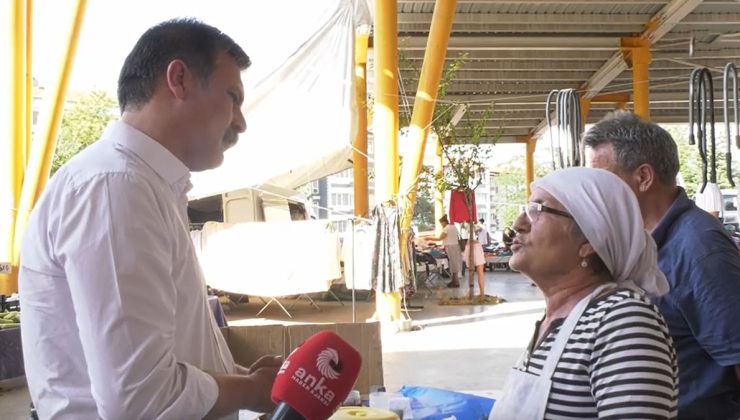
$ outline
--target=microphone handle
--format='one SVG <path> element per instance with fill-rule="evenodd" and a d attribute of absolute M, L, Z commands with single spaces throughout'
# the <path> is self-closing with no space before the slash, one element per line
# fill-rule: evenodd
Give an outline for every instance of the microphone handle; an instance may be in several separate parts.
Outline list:
<path fill-rule="evenodd" d="M 269 420 L 306 420 L 303 416 L 294 409 L 284 402 L 280 402 L 269 418 Z"/>

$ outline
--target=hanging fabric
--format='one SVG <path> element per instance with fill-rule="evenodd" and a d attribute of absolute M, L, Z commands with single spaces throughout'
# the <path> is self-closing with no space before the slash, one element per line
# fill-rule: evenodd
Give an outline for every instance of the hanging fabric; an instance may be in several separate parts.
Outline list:
<path fill-rule="evenodd" d="M 464 192 L 460 190 L 453 190 L 450 195 L 449 210 L 449 223 L 461 223 L 469 221 L 468 209 L 466 205 Z M 472 217 L 473 221 L 477 221 L 477 209 L 474 192 L 471 195 Z"/>
<path fill-rule="evenodd" d="M 375 206 L 372 213 L 372 217 L 375 230 L 375 243 L 373 255 L 372 274 L 373 287 L 377 292 L 388 293 L 396 292 L 403 288 L 406 283 L 401 263 L 400 214 L 398 207 L 395 202 L 389 201 Z"/>

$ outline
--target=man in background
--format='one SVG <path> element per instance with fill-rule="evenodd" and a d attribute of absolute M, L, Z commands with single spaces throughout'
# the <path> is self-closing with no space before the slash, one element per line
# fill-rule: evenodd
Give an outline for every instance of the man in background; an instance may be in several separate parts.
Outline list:
<path fill-rule="evenodd" d="M 698 208 L 676 184 L 679 162 L 676 144 L 668 132 L 657 125 L 643 120 L 629 112 L 615 112 L 595 125 L 584 135 L 584 142 L 591 150 L 591 163 L 593 167 L 606 169 L 621 177 L 631 188 L 637 196 L 646 229 L 651 232 L 659 249 L 658 262 L 669 282 L 671 291 L 666 295 L 653 300 L 665 318 L 677 351 L 679 370 L 679 404 L 678 415 L 680 419 L 739 419 L 740 412 L 740 325 L 737 321 L 737 305 L 740 300 L 740 252 L 717 218 Z M 645 349 L 646 355 L 653 349 Z"/>

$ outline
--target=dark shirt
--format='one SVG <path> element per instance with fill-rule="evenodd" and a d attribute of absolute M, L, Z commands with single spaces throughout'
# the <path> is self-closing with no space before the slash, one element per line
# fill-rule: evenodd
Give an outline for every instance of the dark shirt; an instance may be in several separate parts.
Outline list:
<path fill-rule="evenodd" d="M 681 188 L 680 193 L 653 232 L 659 251 L 658 264 L 670 283 L 670 292 L 662 298 L 653 299 L 665 318 L 677 351 L 679 370 L 679 419 L 740 419 L 740 388 L 734 372 L 734 365 L 740 364 L 740 252 L 717 218 L 698 208 Z"/>

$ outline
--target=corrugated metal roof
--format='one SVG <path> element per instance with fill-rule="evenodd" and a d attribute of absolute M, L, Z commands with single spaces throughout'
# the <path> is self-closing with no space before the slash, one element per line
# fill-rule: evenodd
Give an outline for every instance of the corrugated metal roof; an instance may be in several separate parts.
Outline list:
<path fill-rule="evenodd" d="M 660 25 L 654 33 L 661 39 L 652 45 L 653 58 L 650 68 L 651 115 L 656 122 L 674 122 L 687 120 L 688 78 L 693 67 L 709 67 L 717 77 L 715 98 L 721 99 L 721 70 L 728 61 L 740 66 L 740 1 L 724 0 L 545 0 L 515 1 L 489 0 L 458 0 L 447 56 L 449 60 L 461 53 L 468 53 L 468 59 L 444 100 L 471 104 L 470 113 L 482 112 L 483 104 L 493 101 L 497 104 L 494 116 L 497 125 L 505 123 L 503 141 L 519 141 L 543 128 L 545 98 L 551 89 L 577 88 L 585 95 L 592 96 L 598 93 L 632 93 L 631 72 L 617 55 L 620 38 L 640 35 L 652 19 Z M 416 81 L 413 69 L 420 69 L 434 8 L 434 1 L 416 1 L 398 0 L 398 20 L 401 76 L 406 82 L 406 94 L 413 98 Z M 599 120 L 612 105 L 593 104 L 588 121 Z"/>

